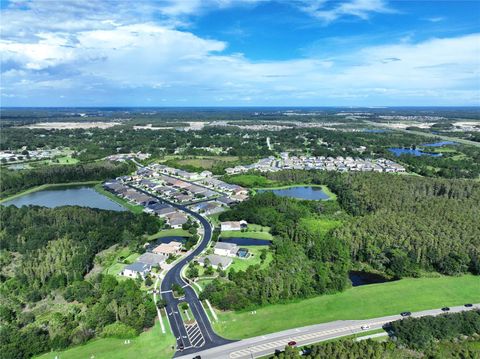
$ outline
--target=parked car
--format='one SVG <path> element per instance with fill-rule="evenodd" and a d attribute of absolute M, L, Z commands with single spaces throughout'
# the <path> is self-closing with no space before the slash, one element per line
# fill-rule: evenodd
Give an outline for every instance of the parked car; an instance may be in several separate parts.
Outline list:
<path fill-rule="evenodd" d="M 473 304 L 468 303 L 468 304 L 463 305 L 468 308 L 473 307 Z"/>
<path fill-rule="evenodd" d="M 289 343 L 288 341 L 288 346 L 296 346 L 297 344 L 297 342 L 295 341 L 290 341 Z"/>
<path fill-rule="evenodd" d="M 193 358 L 194 359 L 201 359 L 201 357 L 202 356 L 198 355 Z"/>
<path fill-rule="evenodd" d="M 448 307 L 444 307 L 440 309 L 445 312 L 447 311 L 450 311 L 450 308 Z"/>
<path fill-rule="evenodd" d="M 407 311 L 403 312 L 399 314 L 403 317 L 406 317 L 411 315 L 411 312 Z"/>
<path fill-rule="evenodd" d="M 185 350 L 184 349 L 184 345 L 183 344 L 179 344 L 178 346 L 178 350 L 181 351 Z"/>
<path fill-rule="evenodd" d="M 364 330 L 370 329 L 370 326 L 368 325 L 363 325 L 362 324 L 361 329 Z"/>

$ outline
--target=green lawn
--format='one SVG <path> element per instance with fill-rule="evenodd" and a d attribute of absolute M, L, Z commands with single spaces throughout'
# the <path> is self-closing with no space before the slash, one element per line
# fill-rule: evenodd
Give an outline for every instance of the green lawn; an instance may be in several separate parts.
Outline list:
<path fill-rule="evenodd" d="M 105 274 L 116 275 L 120 273 L 127 264 L 130 264 L 136 261 L 136 259 L 141 255 L 138 253 L 133 253 L 127 248 L 122 248 L 122 249 L 117 255 L 110 265 L 110 266 L 106 267 L 102 272 Z M 119 257 L 124 257 L 125 259 L 125 263 L 123 263 L 119 262 Z"/>
<path fill-rule="evenodd" d="M 237 231 L 222 231 L 220 237 L 227 238 L 242 238 L 240 237 L 247 238 L 262 239 L 267 240 L 271 240 L 273 239 L 272 235 L 268 232 L 266 231 L 262 232 L 254 231 L 243 231 L 245 232 Z"/>
<path fill-rule="evenodd" d="M 263 267 L 267 266 L 273 259 L 273 253 L 269 250 L 269 246 L 240 246 L 247 248 L 250 253 L 250 257 L 247 259 L 242 259 L 237 257 L 233 258 L 233 262 L 229 268 L 228 266 L 228 271 L 233 269 L 236 271 L 242 270 L 242 271 L 246 270 L 249 266 L 257 264 L 261 264 L 260 253 L 262 249 L 267 249 L 267 256 L 262 266 Z"/>
<path fill-rule="evenodd" d="M 175 339 L 168 329 L 166 334 L 162 334 L 160 324 L 156 321 L 155 326 L 151 329 L 130 340 L 130 344 L 124 344 L 125 339 L 107 338 L 103 338 L 92 340 L 85 344 L 68 349 L 64 351 L 55 351 L 36 357 L 43 359 L 53 359 L 57 356 L 60 359 L 90 359 L 93 355 L 95 359 L 108 359 L 112 358 L 119 359 L 129 359 L 133 358 L 152 359 L 161 359 L 172 358 L 174 353 L 171 346 L 175 345 Z"/>
<path fill-rule="evenodd" d="M 461 305 L 468 302 L 478 302 L 480 290 L 480 277 L 469 275 L 458 277 L 450 277 L 407 279 L 386 283 L 351 288 L 341 293 L 326 295 L 287 304 L 270 305 L 256 310 L 256 314 L 252 315 L 251 311 L 239 312 L 224 312 L 216 311 L 220 321 L 213 324 L 217 333 L 225 337 L 238 339 L 261 335 L 287 329 L 337 320 L 358 319 L 364 319 L 395 314 L 405 311 L 416 311 L 449 306 Z"/>
<path fill-rule="evenodd" d="M 139 205 L 132 204 L 124 199 L 119 197 L 108 191 L 107 191 L 103 188 L 101 183 L 98 184 L 93 188 L 99 193 L 107 197 L 113 201 L 121 205 L 126 208 L 132 212 L 137 214 L 143 212 L 144 207 Z"/>

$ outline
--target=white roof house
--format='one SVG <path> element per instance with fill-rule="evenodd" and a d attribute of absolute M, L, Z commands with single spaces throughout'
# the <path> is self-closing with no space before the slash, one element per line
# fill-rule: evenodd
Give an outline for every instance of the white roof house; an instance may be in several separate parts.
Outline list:
<path fill-rule="evenodd" d="M 235 257 L 239 249 L 237 245 L 232 243 L 218 242 L 217 243 L 214 248 L 214 254 L 222 256 L 233 257 Z"/>
<path fill-rule="evenodd" d="M 248 223 L 246 221 L 242 220 L 240 221 L 232 221 L 222 222 L 221 225 L 221 230 L 224 231 L 239 231 L 242 229 L 246 228 Z"/>

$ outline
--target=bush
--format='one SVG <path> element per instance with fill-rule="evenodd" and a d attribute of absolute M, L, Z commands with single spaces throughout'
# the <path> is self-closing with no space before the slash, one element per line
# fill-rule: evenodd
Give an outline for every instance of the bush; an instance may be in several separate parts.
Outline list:
<path fill-rule="evenodd" d="M 101 336 L 104 337 L 112 337 L 122 339 L 126 339 L 131 338 L 136 336 L 137 334 L 135 329 L 125 324 L 120 322 L 118 322 L 105 326 L 102 332 Z"/>

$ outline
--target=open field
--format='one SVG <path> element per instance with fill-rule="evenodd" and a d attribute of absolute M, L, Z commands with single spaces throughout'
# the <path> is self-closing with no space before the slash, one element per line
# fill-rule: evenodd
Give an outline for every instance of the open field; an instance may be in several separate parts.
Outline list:
<path fill-rule="evenodd" d="M 302 218 L 301 223 L 305 225 L 313 232 L 319 233 L 323 235 L 324 235 L 330 231 L 330 230 L 335 228 L 339 226 L 343 222 L 339 220 L 338 220 L 323 218 Z"/>
<path fill-rule="evenodd" d="M 217 164 L 223 162 L 233 162 L 238 161 L 239 158 L 235 156 L 201 156 L 201 157 L 189 159 L 180 159 L 176 161 L 182 165 L 186 165 L 203 168 L 208 170 Z"/>
<path fill-rule="evenodd" d="M 261 335 L 292 328 L 339 320 L 372 318 L 395 314 L 405 311 L 416 311 L 464 304 L 470 302 L 478 302 L 479 297 L 480 277 L 469 275 L 458 277 L 450 277 L 407 279 L 386 283 L 369 285 L 351 288 L 343 292 L 331 295 L 326 295 L 291 303 L 271 305 L 260 308 L 252 316 L 251 311 L 235 312 L 226 312 L 216 311 L 220 321 L 213 324 L 217 333 L 227 338 L 238 339 Z"/>
<path fill-rule="evenodd" d="M 80 186 L 84 185 L 87 186 L 96 185 L 100 183 L 97 181 L 86 181 L 84 182 L 74 182 L 66 183 L 48 184 L 37 186 L 29 189 L 10 196 L 2 199 L 1 198 L 0 203 L 1 203 L 20 197 L 27 194 L 39 191 L 52 189 L 65 187 L 76 186 Z"/>
<path fill-rule="evenodd" d="M 108 191 L 107 191 L 103 188 L 101 183 L 98 183 L 94 188 L 97 192 L 107 197 L 113 201 L 121 205 L 126 208 L 132 212 L 137 214 L 142 212 L 144 208 L 145 207 L 143 207 L 139 205 L 135 205 L 130 203 L 124 199 L 119 197 Z"/>
<path fill-rule="evenodd" d="M 95 128 L 104 129 L 112 127 L 121 123 L 117 122 L 105 122 L 98 121 L 94 122 L 41 122 L 24 126 L 20 126 L 29 129 L 43 129 L 52 130 L 73 129 L 88 129 Z"/>
<path fill-rule="evenodd" d="M 172 347 L 175 343 L 175 339 L 168 329 L 166 334 L 162 334 L 160 324 L 156 321 L 155 326 L 147 331 L 134 338 L 130 339 L 130 344 L 125 344 L 125 339 L 109 338 L 102 338 L 92 340 L 83 345 L 80 345 L 64 351 L 55 351 L 36 357 L 43 359 L 53 359 L 57 357 L 60 359 L 86 359 L 90 358 L 101 359 L 108 359 L 112 358 L 119 359 L 129 359 L 133 358 L 152 359 L 161 359 L 172 358 L 174 353 Z"/>
<path fill-rule="evenodd" d="M 165 229 L 160 231 L 155 234 L 150 236 L 148 240 L 152 240 L 158 238 L 168 237 L 173 236 L 186 237 L 190 237 L 191 235 L 189 232 L 180 228 L 181 229 Z"/>

